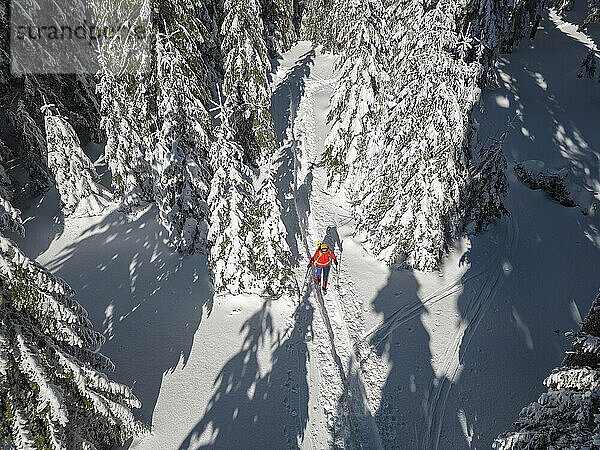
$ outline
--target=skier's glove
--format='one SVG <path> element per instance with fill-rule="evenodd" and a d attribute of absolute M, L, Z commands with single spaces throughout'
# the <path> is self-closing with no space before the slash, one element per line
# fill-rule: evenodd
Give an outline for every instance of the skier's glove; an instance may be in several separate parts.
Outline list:
<path fill-rule="evenodd" d="M 312 262 L 313 261 L 309 262 L 307 267 L 310 268 L 312 266 Z"/>

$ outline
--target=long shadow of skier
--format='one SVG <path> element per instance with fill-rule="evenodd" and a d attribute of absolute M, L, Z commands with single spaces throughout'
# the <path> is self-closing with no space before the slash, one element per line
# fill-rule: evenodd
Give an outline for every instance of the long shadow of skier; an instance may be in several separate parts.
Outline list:
<path fill-rule="evenodd" d="M 389 374 L 381 392 L 381 401 L 375 414 L 375 418 L 384 448 L 395 448 L 401 441 L 404 448 L 417 448 L 421 446 L 426 420 L 424 406 L 427 400 L 430 383 L 436 378 L 431 364 L 430 337 L 422 322 L 421 316 L 428 314 L 428 309 L 418 298 L 419 285 L 411 271 L 400 271 L 392 270 L 386 287 L 381 290 L 373 302 L 374 310 L 384 316 L 382 328 L 370 338 L 369 343 L 379 356 L 388 359 Z M 404 310 L 405 319 L 401 325 L 386 329 L 385 324 L 393 322 L 397 318 L 397 312 Z"/>
<path fill-rule="evenodd" d="M 322 241 L 327 244 L 335 253 L 337 258 L 340 259 L 343 252 L 343 248 L 342 241 L 338 233 L 336 226 L 328 226 L 326 230 L 325 235 Z"/>
<path fill-rule="evenodd" d="M 282 219 L 287 231 L 287 241 L 293 255 L 293 260 L 297 264 L 300 254 L 296 239 L 300 234 L 300 219 L 297 215 L 295 204 L 297 202 L 308 205 L 308 198 L 310 194 L 312 175 L 309 183 L 303 183 L 304 189 L 295 189 L 294 181 L 296 173 L 298 145 L 293 131 L 293 127 L 299 103 L 305 92 L 305 80 L 310 74 L 310 66 L 314 65 L 315 51 L 311 50 L 300 57 L 272 94 L 270 111 L 273 119 L 277 142 L 281 149 L 281 156 L 277 162 L 279 166 L 276 175 L 276 185 L 278 189 L 278 200 L 282 207 Z"/>
<path fill-rule="evenodd" d="M 310 295 L 308 291 L 293 313 L 293 326 L 283 333 L 276 332 L 268 301 L 242 325 L 240 333 L 246 333 L 241 350 L 223 366 L 214 383 L 216 388 L 203 417 L 179 446 L 180 450 L 195 448 L 300 448 L 298 443 L 303 440 L 308 420 L 308 401 L 307 360 L 309 356 L 306 342 L 312 339 L 313 308 L 308 299 Z M 266 353 L 271 353 L 271 367 L 265 372 L 263 360 Z M 210 443 L 201 437 L 210 431 Z M 200 447 L 196 444 L 201 439 Z"/>

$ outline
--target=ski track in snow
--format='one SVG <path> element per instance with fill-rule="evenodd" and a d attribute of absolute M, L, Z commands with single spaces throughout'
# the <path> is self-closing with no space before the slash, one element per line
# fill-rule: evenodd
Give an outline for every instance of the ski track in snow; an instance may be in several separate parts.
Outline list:
<path fill-rule="evenodd" d="M 367 349 L 368 355 L 380 358 L 371 349 L 380 347 L 396 329 L 422 314 L 423 310 L 453 295 L 460 294 L 473 284 L 481 287 L 477 292 L 473 289 L 471 299 L 465 316 L 451 338 L 441 358 L 441 377 L 432 380 L 426 402 L 426 428 L 422 443 L 424 449 L 438 448 L 448 396 L 456 378 L 459 374 L 462 366 L 458 352 L 465 351 L 481 320 L 484 316 L 502 283 L 505 269 L 502 263 L 512 260 L 515 253 L 518 236 L 518 224 L 512 216 L 505 220 L 507 233 L 502 233 L 504 238 L 496 253 L 488 258 L 487 263 L 474 273 L 468 273 L 463 277 L 458 277 L 448 284 L 438 289 L 422 299 L 417 299 L 413 302 L 400 308 L 385 321 L 364 334 L 359 344 L 361 349 Z"/>
<path fill-rule="evenodd" d="M 365 320 L 344 320 L 351 310 L 350 318 L 356 319 L 361 310 L 355 299 L 341 305 L 341 297 L 339 291 L 339 274 L 333 267 L 330 273 L 329 293 L 325 299 L 317 285 L 312 269 L 307 295 L 317 303 L 320 314 L 315 317 L 315 342 L 321 364 L 319 368 L 320 375 L 319 394 L 322 398 L 328 419 L 328 428 L 333 440 L 329 445 L 342 448 L 349 442 L 353 448 L 381 448 L 381 444 L 361 373 L 354 352 L 354 344 L 358 335 L 355 329 L 351 334 L 348 324 L 362 324 Z M 332 197 L 325 191 L 326 175 L 324 170 L 315 168 L 314 163 L 320 159 L 323 144 L 321 136 L 317 136 L 315 117 L 316 96 L 324 96 L 328 99 L 336 79 L 311 73 L 305 81 L 304 92 L 299 105 L 290 104 L 291 118 L 288 132 L 294 144 L 294 192 L 298 192 L 298 163 L 314 172 L 313 189 L 310 195 L 308 230 L 300 228 L 306 261 L 312 256 L 311 245 L 321 239 L 327 227 L 339 225 L 331 219 Z M 295 200 L 296 214 L 301 217 L 303 212 Z M 299 273 L 305 267 L 301 263 Z M 302 151 L 297 151 L 299 142 Z M 348 281 L 344 275 L 344 284 Z M 299 153 L 303 156 L 300 162 Z"/>
<path fill-rule="evenodd" d="M 449 343 L 442 357 L 443 368 L 441 377 L 432 380 L 427 400 L 426 421 L 427 426 L 423 441 L 423 449 L 434 449 L 438 448 L 448 397 L 456 378 L 463 367 L 459 352 L 464 353 L 500 287 L 505 277 L 505 266 L 506 262 L 512 261 L 515 254 L 519 231 L 518 224 L 513 215 L 504 221 L 507 225 L 507 232 L 502 234 L 504 238 L 502 244 L 496 247 L 499 251 L 488 259 L 489 264 L 475 274 L 466 277 L 462 282 L 463 291 L 473 283 L 483 278 L 483 282 L 476 284 L 481 287 L 473 291 L 464 317 Z"/>

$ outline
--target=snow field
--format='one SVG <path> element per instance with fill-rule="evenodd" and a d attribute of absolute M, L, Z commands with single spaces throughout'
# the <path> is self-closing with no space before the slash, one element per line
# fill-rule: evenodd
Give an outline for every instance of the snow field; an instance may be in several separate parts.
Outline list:
<path fill-rule="evenodd" d="M 518 118 L 505 143 L 510 191 L 506 206 L 512 214 L 478 237 L 456 241 L 437 274 L 388 268 L 364 249 L 364 236 L 356 235 L 345 192 L 334 193 L 327 186 L 325 170 L 318 166 L 328 128 L 326 122 L 329 97 L 336 80 L 333 65 L 336 59 L 303 42 L 284 55 L 273 78 L 273 116 L 282 149 L 277 178 L 290 247 L 297 257 L 296 278 L 301 287 L 308 259 L 318 239 L 330 243 L 341 261 L 338 287 L 336 270 L 332 268 L 328 295 L 320 296 L 311 279 L 301 297 L 265 300 L 255 296 L 214 296 L 208 279 L 205 256 L 181 257 L 166 246 L 166 233 L 156 220 L 156 207 L 147 207 L 128 215 L 113 209 L 101 216 L 60 220 L 57 192 L 51 191 L 23 212 L 28 237 L 18 242 L 24 252 L 70 282 L 95 325 L 108 339 L 102 350 L 117 366 L 113 378 L 130 386 L 142 402 L 141 417 L 152 424 L 153 434 L 127 444 L 132 449 L 252 448 L 327 448 L 344 445 L 367 448 L 455 448 L 488 447 L 499 433 L 509 428 L 521 408 L 544 392 L 543 380 L 560 362 L 570 342 L 562 334 L 577 327 L 597 291 L 597 275 L 600 268 L 600 226 L 598 217 L 550 201 L 543 192 L 529 190 L 513 175 L 511 160 L 539 160 L 551 167 L 568 166 L 577 182 L 592 191 L 600 185 L 600 144 L 596 125 L 600 94 L 598 82 L 576 79 L 577 65 L 590 46 L 589 38 L 552 12 L 544 17 L 538 38 L 501 60 L 499 70 L 502 87 L 483 94 L 479 119 L 483 136 L 496 136 L 511 116 Z M 555 54 L 571 55 L 563 61 Z"/>

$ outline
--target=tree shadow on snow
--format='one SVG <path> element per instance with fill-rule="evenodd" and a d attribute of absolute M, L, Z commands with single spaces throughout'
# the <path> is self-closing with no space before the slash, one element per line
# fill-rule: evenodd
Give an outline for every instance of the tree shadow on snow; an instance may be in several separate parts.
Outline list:
<path fill-rule="evenodd" d="M 499 135 L 508 117 L 517 117 L 504 145 L 504 152 L 509 164 L 510 189 L 506 204 L 511 216 L 490 227 L 487 232 L 472 238 L 472 248 L 463 258 L 471 266 L 461 280 L 463 291 L 457 301 L 458 323 L 462 323 L 462 333 L 451 338 L 450 343 L 457 345 L 459 368 L 448 367 L 447 382 L 436 388 L 444 405 L 437 429 L 440 449 L 455 444 L 459 436 L 470 447 L 489 447 L 498 434 L 509 429 L 523 407 L 534 401 L 546 390 L 541 381 L 560 363 L 569 344 L 563 332 L 579 328 L 579 318 L 585 315 L 597 292 L 598 285 L 594 281 L 600 268 L 600 216 L 582 215 L 579 208 L 566 208 L 551 200 L 542 191 L 532 191 L 515 178 L 511 166 L 512 160 L 540 159 L 553 168 L 568 167 L 588 189 L 599 191 L 600 184 L 600 136 L 597 131 L 600 90 L 597 80 L 578 79 L 576 75 L 581 61 L 589 50 L 584 44 L 559 30 L 545 12 L 541 29 L 533 43 L 525 40 L 509 58 L 501 60 L 502 87 L 483 94 L 484 115 L 480 118 L 483 136 Z M 556 61 L 556 54 L 561 54 L 560 67 Z"/>
<path fill-rule="evenodd" d="M 45 193 L 35 198 L 27 200 L 20 199 L 14 206 L 18 207 L 22 212 L 21 216 L 25 222 L 24 226 L 26 231 L 25 238 L 7 231 L 8 236 L 15 241 L 27 256 L 34 259 L 46 251 L 54 240 L 62 235 L 65 227 L 65 219 L 61 211 L 61 200 L 57 189 L 53 184 Z M 103 159 L 104 146 L 90 142 L 83 147 L 92 162 L 101 161 L 95 165 L 102 184 L 110 191 L 111 175 L 106 163 Z M 7 171 L 11 172 L 22 170 L 21 161 L 15 160 L 6 165 Z"/>
<path fill-rule="evenodd" d="M 294 311 L 292 325 L 284 333 L 275 330 L 270 309 L 270 301 L 266 301 L 261 308 L 246 321 L 239 331 L 245 335 L 242 347 L 223 367 L 214 382 L 216 389 L 203 416 L 180 446 L 180 450 L 196 448 L 299 448 L 298 442 L 303 440 L 308 420 L 308 388 L 306 366 L 309 355 L 306 342 L 312 339 L 312 324 L 314 311 L 309 301 L 307 293 Z M 265 354 L 270 354 L 270 366 L 266 371 L 261 363 Z"/>
<path fill-rule="evenodd" d="M 419 448 L 423 440 L 427 419 L 427 402 L 430 386 L 436 376 L 431 365 L 431 354 L 429 348 L 429 334 L 421 322 L 421 316 L 429 313 L 427 307 L 419 300 L 418 293 L 419 286 L 411 271 L 404 270 L 400 271 L 392 270 L 386 286 L 377 295 L 373 302 L 373 309 L 383 316 L 383 322 L 366 337 L 370 350 L 388 362 L 389 373 L 381 388 L 381 401 L 378 409 L 373 414 L 383 448 Z M 348 403 L 347 399 L 340 398 L 338 402 L 338 413 L 347 426 L 356 427 L 356 418 L 347 418 L 348 414 L 354 414 L 360 405 L 353 408 Z M 382 381 L 370 379 L 372 367 L 367 358 L 361 367 L 364 383 Z M 349 374 L 347 378 L 347 387 L 353 391 L 359 381 Z M 335 231 L 332 226 L 325 238 L 336 242 Z"/>
<path fill-rule="evenodd" d="M 81 233 L 83 237 L 73 242 L 47 264 L 52 271 L 67 280 L 77 293 L 77 299 L 87 310 L 93 323 L 101 329 L 107 340 L 100 350 L 112 359 L 116 366 L 115 379 L 133 387 L 134 392 L 143 404 L 139 416 L 150 424 L 164 374 L 186 364 L 191 351 L 194 335 L 205 313 L 211 314 L 213 294 L 205 255 L 181 256 L 165 245 L 166 231 L 155 219 L 156 211 L 154 206 L 134 215 L 125 215 L 118 211 L 112 212 L 101 221 Z"/>
<path fill-rule="evenodd" d="M 509 429 L 523 407 L 534 401 L 547 389 L 541 383 L 561 361 L 570 344 L 564 332 L 579 329 L 579 324 L 597 293 L 598 285 L 595 280 L 600 269 L 600 248 L 585 237 L 589 225 L 599 226 L 597 218 L 582 215 L 576 208 L 565 208 L 545 198 L 541 192 L 535 192 L 518 184 L 513 184 L 506 205 L 513 215 L 490 227 L 487 232 L 472 239 L 472 248 L 465 256 L 470 267 L 461 280 L 463 291 L 456 302 L 464 334 L 455 336 L 460 367 L 456 374 L 449 373 L 453 384 L 445 386 L 440 392 L 446 399 L 445 416 L 440 427 L 440 448 L 462 434 L 471 447 L 489 447 L 497 435 Z M 532 200 L 540 202 L 533 215 L 527 206 Z"/>
<path fill-rule="evenodd" d="M 585 44 L 559 30 L 546 11 L 543 16 L 541 32 L 534 41 L 524 40 L 516 51 L 507 58 L 502 57 L 498 64 L 501 88 L 483 93 L 482 100 L 483 114 L 475 114 L 481 123 L 481 137 L 498 137 L 505 130 L 508 119 L 514 118 L 504 146 L 505 155 L 509 164 L 509 175 L 512 175 L 512 160 L 540 159 L 553 168 L 567 167 L 592 191 L 600 192 L 600 136 L 597 132 L 597 112 L 599 108 L 600 86 L 597 80 L 581 79 L 577 77 L 581 62 L 589 50 Z M 561 54 L 560 68 L 556 62 L 556 54 Z"/>
<path fill-rule="evenodd" d="M 6 234 L 17 243 L 26 256 L 34 259 L 46 251 L 54 240 L 62 235 L 64 228 L 64 218 L 60 209 L 60 198 L 56 188 L 53 185 L 49 190 L 40 196 L 32 200 L 28 207 L 20 206 L 22 213 L 21 217 L 24 219 L 25 235 L 24 237 L 8 231 Z"/>
<path fill-rule="evenodd" d="M 373 309 L 383 315 L 383 322 L 368 338 L 369 344 L 376 353 L 388 361 L 389 373 L 381 392 L 381 402 L 375 414 L 375 419 L 384 448 L 419 448 L 424 441 L 428 419 L 428 402 L 430 385 L 435 381 L 435 374 L 431 364 L 430 337 L 422 322 L 421 317 L 430 313 L 418 296 L 419 285 L 410 270 L 392 270 L 386 286 L 381 290 L 373 301 Z"/>
<path fill-rule="evenodd" d="M 298 142 L 294 133 L 293 126 L 300 101 L 304 94 L 305 88 L 305 80 L 310 74 L 310 66 L 314 65 L 315 51 L 311 50 L 298 59 L 272 94 L 270 111 L 273 119 L 277 142 L 280 149 L 281 155 L 277 162 L 279 166 L 275 176 L 278 189 L 278 200 L 282 207 L 282 219 L 287 231 L 287 241 L 293 255 L 293 261 L 298 262 L 300 254 L 297 243 L 297 239 L 300 235 L 301 218 L 297 217 L 296 204 L 303 210 L 307 210 L 309 204 L 308 197 L 312 188 L 312 171 L 308 173 L 310 177 L 300 188 L 294 185 L 297 163 L 300 157 Z"/>

